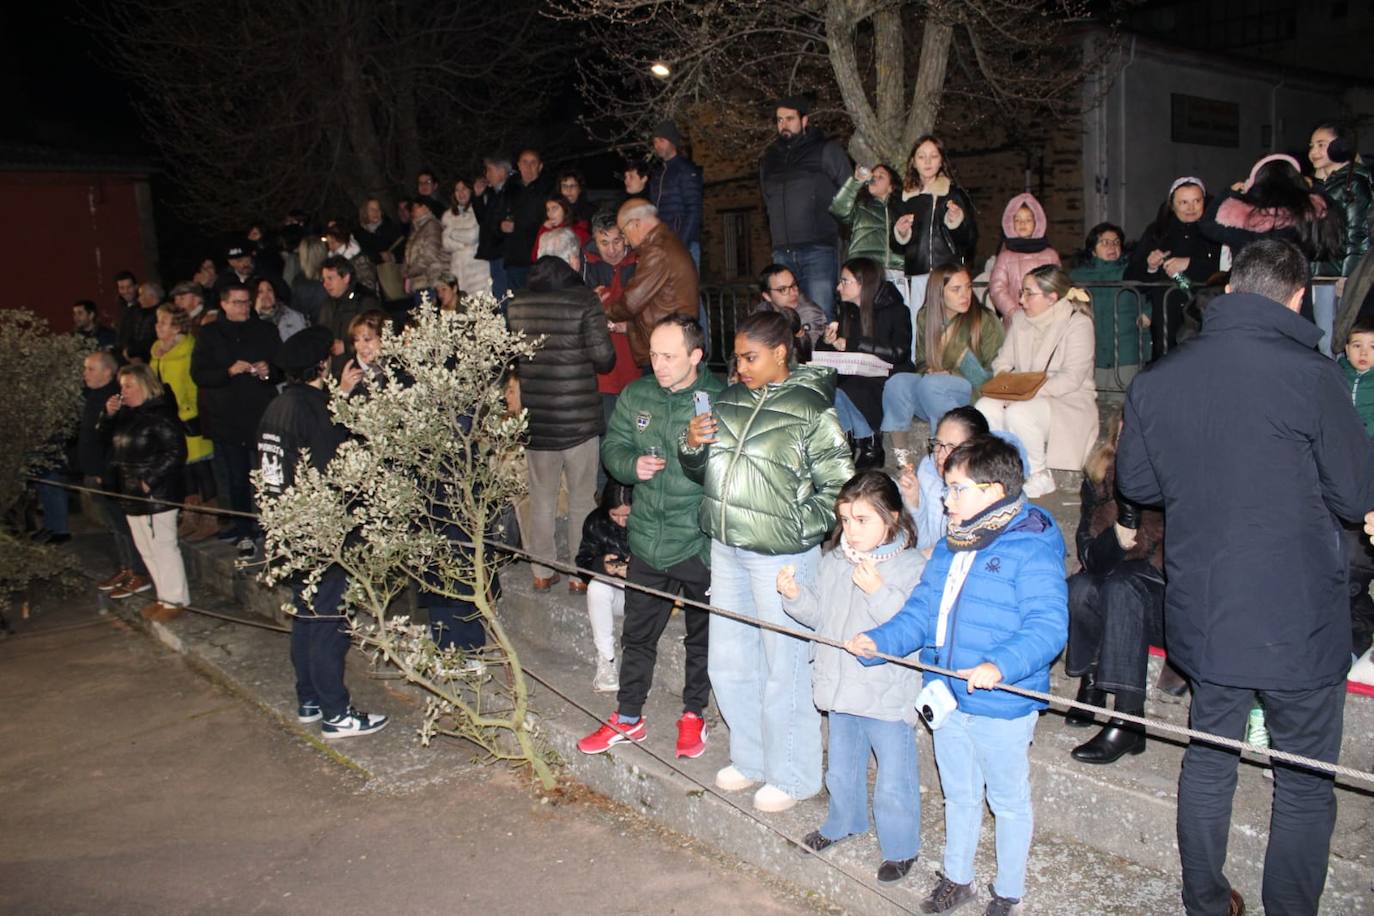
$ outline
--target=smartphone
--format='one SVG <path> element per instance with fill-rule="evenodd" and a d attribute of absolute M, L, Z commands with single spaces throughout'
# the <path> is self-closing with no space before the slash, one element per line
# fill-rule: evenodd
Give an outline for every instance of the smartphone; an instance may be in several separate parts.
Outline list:
<path fill-rule="evenodd" d="M 711 412 L 711 404 L 709 392 L 701 390 L 694 393 L 694 406 L 696 415 L 700 416 Z"/>

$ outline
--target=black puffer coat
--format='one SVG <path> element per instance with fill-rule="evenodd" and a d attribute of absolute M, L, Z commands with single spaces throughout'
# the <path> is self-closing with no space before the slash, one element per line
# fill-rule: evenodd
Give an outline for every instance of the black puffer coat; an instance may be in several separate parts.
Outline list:
<path fill-rule="evenodd" d="M 124 495 L 179 502 L 184 498 L 183 470 L 186 462 L 186 436 L 178 417 L 176 404 L 170 393 L 149 399 L 138 407 L 123 407 L 113 416 L 106 415 L 101 423 L 102 430 L 107 430 L 110 437 L 110 467 L 103 480 L 107 488 Z M 140 500 L 121 500 L 121 507 L 126 515 L 145 515 L 168 511 L 168 507 L 157 506 Z"/>
<path fill-rule="evenodd" d="M 760 166 L 760 182 L 767 210 L 772 247 L 776 249 L 815 245 L 838 245 L 839 227 L 828 211 L 835 194 L 852 172 L 852 166 L 842 147 L 815 127 L 810 127 L 793 138 L 777 137 L 764 151 Z"/>
<path fill-rule="evenodd" d="M 604 416 L 596 374 L 611 370 L 616 356 L 608 333 L 606 317 L 598 296 L 585 286 L 576 272 L 558 257 L 540 257 L 530 272 L 528 289 L 518 291 L 508 306 L 508 323 L 511 330 L 546 339 L 533 358 L 521 361 L 518 368 L 523 405 L 529 412 L 529 449 L 543 451 L 567 450 L 604 432 Z"/>
<path fill-rule="evenodd" d="M 611 518 L 607 509 L 599 507 L 588 515 L 583 525 L 581 545 L 575 561 L 578 567 L 609 575 L 605 567 L 605 556 L 617 555 L 627 562 L 631 555 L 627 527 L 616 524 Z M 583 581 L 591 582 L 590 576 L 582 575 Z"/>

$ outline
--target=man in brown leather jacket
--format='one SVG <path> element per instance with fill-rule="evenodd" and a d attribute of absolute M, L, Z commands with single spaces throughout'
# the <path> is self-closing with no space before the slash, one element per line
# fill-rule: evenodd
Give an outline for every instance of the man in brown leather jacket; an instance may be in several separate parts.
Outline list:
<path fill-rule="evenodd" d="M 661 318 L 674 313 L 696 318 L 699 308 L 698 274 L 688 249 L 658 217 L 656 208 L 646 199 L 633 197 L 619 208 L 617 222 L 626 240 L 635 251 L 638 267 L 621 297 L 606 303 L 606 314 L 614 321 L 626 321 L 631 351 L 636 364 L 642 367 L 649 367 L 649 337 L 653 327 Z"/>

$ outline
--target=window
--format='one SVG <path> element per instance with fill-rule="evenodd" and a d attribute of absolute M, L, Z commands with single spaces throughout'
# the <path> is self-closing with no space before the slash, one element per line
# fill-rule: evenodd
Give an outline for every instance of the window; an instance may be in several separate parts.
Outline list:
<path fill-rule="evenodd" d="M 746 210 L 722 212 L 725 273 L 726 278 L 735 278 L 752 276 L 750 233 L 750 212 Z"/>

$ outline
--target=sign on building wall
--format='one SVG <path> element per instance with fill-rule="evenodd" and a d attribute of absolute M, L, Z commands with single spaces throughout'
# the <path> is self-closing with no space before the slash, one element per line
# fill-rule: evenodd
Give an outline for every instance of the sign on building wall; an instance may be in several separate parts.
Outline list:
<path fill-rule="evenodd" d="M 1176 93 L 1171 93 L 1171 138 L 1173 142 L 1232 148 L 1240 147 L 1240 115 L 1238 103 Z"/>

